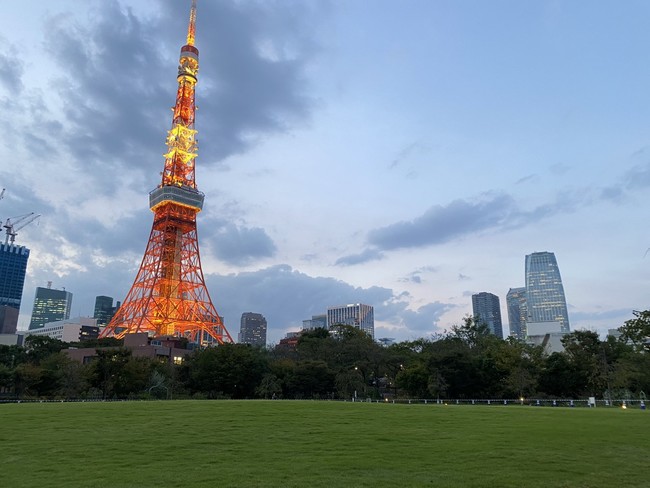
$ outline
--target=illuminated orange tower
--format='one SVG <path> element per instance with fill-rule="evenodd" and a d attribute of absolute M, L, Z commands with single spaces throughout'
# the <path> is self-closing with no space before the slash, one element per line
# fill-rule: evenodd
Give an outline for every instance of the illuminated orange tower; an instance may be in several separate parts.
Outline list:
<path fill-rule="evenodd" d="M 181 48 L 178 72 L 178 87 L 171 128 L 168 132 L 166 143 L 168 147 L 160 185 L 150 193 L 150 207 L 154 214 L 153 225 L 144 256 L 135 280 L 122 305 L 102 332 L 101 337 L 121 337 L 129 333 L 145 332 L 153 336 L 173 335 L 187 337 L 190 341 L 203 344 L 233 342 L 210 298 L 201 268 L 196 219 L 203 206 L 204 194 L 197 190 L 195 179 L 195 160 L 197 153 L 195 122 L 195 87 L 197 80 L 199 51 L 195 46 L 196 0 L 192 0 L 186 44 Z"/>

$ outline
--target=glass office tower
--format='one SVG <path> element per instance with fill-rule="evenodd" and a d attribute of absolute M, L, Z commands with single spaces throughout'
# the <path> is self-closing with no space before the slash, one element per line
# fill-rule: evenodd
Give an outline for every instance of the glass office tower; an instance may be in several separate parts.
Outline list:
<path fill-rule="evenodd" d="M 481 325 L 486 325 L 491 333 L 501 339 L 503 338 L 502 323 L 499 297 L 487 291 L 472 295 L 473 316 L 476 324 Z"/>
<path fill-rule="evenodd" d="M 19 310 L 20 308 L 28 260 L 30 251 L 27 247 L 10 244 L 0 244 L 0 306 L 8 306 Z"/>
<path fill-rule="evenodd" d="M 526 287 L 510 288 L 506 297 L 510 336 L 523 340 L 525 340 L 527 331 L 526 326 L 527 313 L 526 310 Z"/>
<path fill-rule="evenodd" d="M 35 298 L 29 330 L 42 328 L 47 323 L 56 321 L 69 319 L 70 315 L 72 299 L 72 293 L 63 290 L 59 290 L 48 288 L 37 287 L 36 290 Z"/>
<path fill-rule="evenodd" d="M 550 322 L 559 322 L 561 332 L 570 333 L 568 313 L 564 290 L 558 265 L 554 253 L 550 252 L 537 252 L 526 256 L 525 267 L 527 315 L 527 323 Z"/>

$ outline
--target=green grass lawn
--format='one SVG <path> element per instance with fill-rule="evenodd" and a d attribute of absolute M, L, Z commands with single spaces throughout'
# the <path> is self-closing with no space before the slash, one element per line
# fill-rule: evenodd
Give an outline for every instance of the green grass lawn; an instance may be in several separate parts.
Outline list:
<path fill-rule="evenodd" d="M 614 408 L 581 409 L 519 406 L 476 406 L 412 405 L 295 401 L 173 401 L 157 402 L 0 404 L 0 486 L 5 487 L 305 487 L 451 486 L 468 487 L 598 487 L 603 486 L 632 487 L 650 486 L 650 411 Z"/>

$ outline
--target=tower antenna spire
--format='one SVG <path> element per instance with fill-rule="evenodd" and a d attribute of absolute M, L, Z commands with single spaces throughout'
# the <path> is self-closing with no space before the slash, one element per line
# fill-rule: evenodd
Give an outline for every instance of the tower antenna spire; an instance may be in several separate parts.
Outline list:
<path fill-rule="evenodd" d="M 189 23 L 188 27 L 187 40 L 186 45 L 194 46 L 195 41 L 196 21 L 196 0 L 192 0 L 192 4 L 191 6 Z"/>

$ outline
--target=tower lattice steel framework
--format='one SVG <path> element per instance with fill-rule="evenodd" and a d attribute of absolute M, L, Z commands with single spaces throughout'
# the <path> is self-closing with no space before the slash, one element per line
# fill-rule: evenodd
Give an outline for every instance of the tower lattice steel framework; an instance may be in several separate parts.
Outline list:
<path fill-rule="evenodd" d="M 196 221 L 196 216 L 202 208 L 205 195 L 197 190 L 195 179 L 195 160 L 197 153 L 195 122 L 195 87 L 197 80 L 199 51 L 195 46 L 196 0 L 192 0 L 186 44 L 181 48 L 178 72 L 178 87 L 171 128 L 168 132 L 166 143 L 168 148 L 160 185 L 150 193 L 150 207 L 154 214 L 153 225 L 143 259 L 133 284 L 122 305 L 100 336 L 122 338 L 125 334 L 143 332 L 156 336 L 170 335 L 187 337 L 190 341 L 203 344 L 233 342 L 210 298 L 201 268 Z"/>

